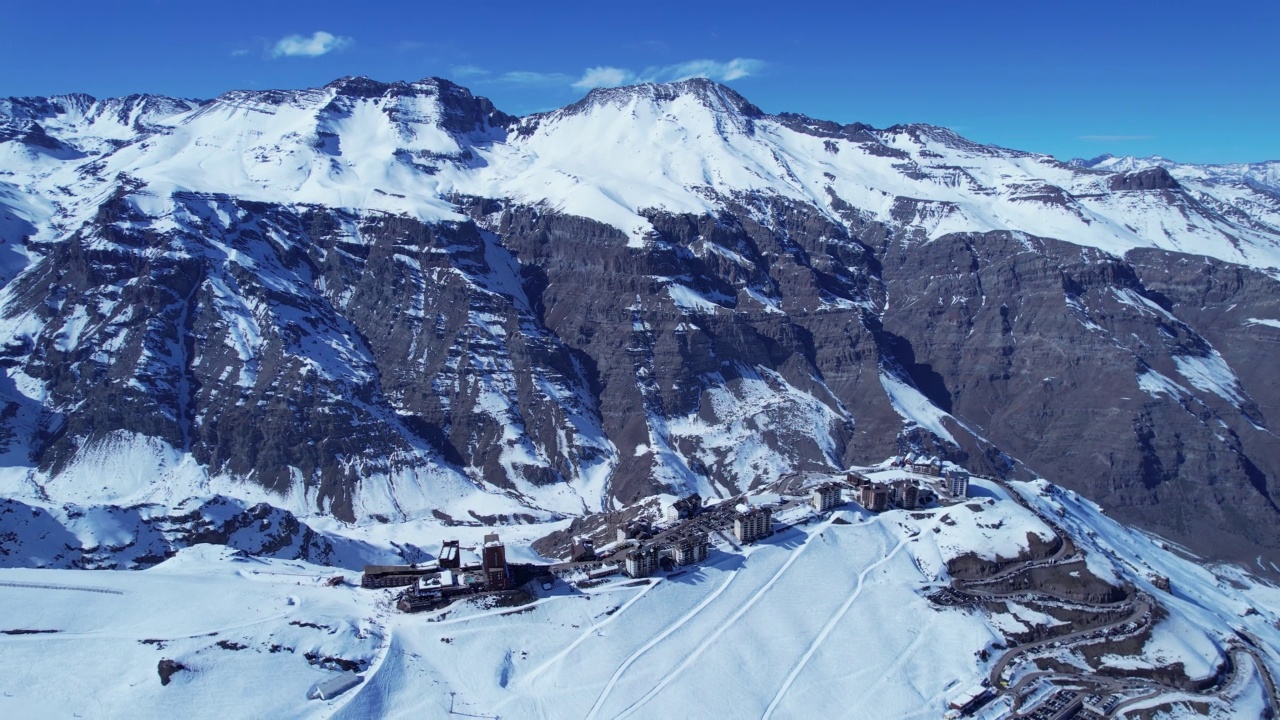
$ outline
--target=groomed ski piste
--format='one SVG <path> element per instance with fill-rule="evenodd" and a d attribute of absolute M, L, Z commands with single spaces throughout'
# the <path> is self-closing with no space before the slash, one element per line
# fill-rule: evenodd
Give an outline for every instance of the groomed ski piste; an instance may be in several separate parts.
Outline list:
<path fill-rule="evenodd" d="M 583 589 L 562 582 L 529 588 L 531 603 L 497 608 L 469 599 L 432 613 L 406 614 L 394 610 L 394 591 L 356 588 L 348 571 L 293 561 L 255 558 L 223 547 L 199 544 L 144 572 L 0 568 L 0 649 L 7 670 L 0 682 L 0 715 L 7 717 L 65 716 L 102 717 L 572 717 L 576 718 L 689 717 L 713 710 L 721 717 L 938 718 L 956 696 L 983 680 L 1007 642 L 1000 628 L 1011 622 L 972 607 L 939 607 L 927 595 L 949 584 L 945 562 L 970 552 L 987 559 L 1014 557 L 1026 547 L 1029 534 L 1051 538 L 1053 530 L 994 482 L 975 480 L 969 501 L 923 510 L 867 513 L 852 502 L 833 512 L 794 511 L 777 521 L 775 535 L 740 549 L 722 541 L 704 563 L 641 579 L 621 577 Z M 1128 709 L 1163 708 L 1166 716 L 1260 717 L 1267 700 L 1263 677 L 1232 644 L 1243 632 L 1258 646 L 1252 657 L 1280 669 L 1279 591 L 1238 569 L 1206 567 L 1147 536 L 1118 526 L 1087 501 L 1045 483 L 1015 484 L 1028 503 L 1069 531 L 1087 554 L 1089 572 L 1132 584 L 1156 597 L 1167 612 L 1141 653 L 1113 661 L 1129 665 L 1182 663 L 1189 676 L 1211 675 L 1230 652 L 1238 667 L 1225 686 L 1210 693 L 1133 694 Z M 308 700 L 309 688 L 348 669 L 361 673 L 362 683 L 330 700 Z M 1146 578 L 1155 571 L 1171 579 L 1174 594 L 1158 592 Z M 996 702 L 978 712 L 983 717 L 1006 716 L 1009 703 Z M 1035 613 L 1022 610 L 1012 622 L 1034 622 Z M 163 660 L 173 671 L 164 685 L 158 671 Z M 331 588 L 326 581 L 345 573 L 348 583 Z M 461 528 L 417 529 L 442 535 Z"/>

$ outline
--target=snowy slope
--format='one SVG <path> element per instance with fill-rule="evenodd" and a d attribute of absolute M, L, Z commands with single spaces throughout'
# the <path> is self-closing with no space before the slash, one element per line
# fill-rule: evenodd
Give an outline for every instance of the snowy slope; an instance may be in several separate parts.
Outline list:
<path fill-rule="evenodd" d="M 982 678 L 1011 623 L 1055 623 L 1045 615 L 1014 606 L 1012 616 L 934 605 L 924 597 L 947 578 L 938 558 L 990 548 L 1007 557 L 1025 549 L 1025 535 L 1049 530 L 993 483 L 977 482 L 974 502 L 923 512 L 892 511 L 876 516 L 851 508 L 788 529 L 741 552 L 723 544 L 702 564 L 664 577 L 615 581 L 580 591 L 560 583 L 521 607 L 485 607 L 467 601 L 442 612 L 403 616 L 390 608 L 390 591 L 323 586 L 334 570 L 302 562 L 256 558 L 211 546 L 194 546 L 146 572 L 0 569 L 0 646 L 13 665 L 1 684 L 0 711 L 16 716 L 48 713 L 157 716 L 177 711 L 198 718 L 264 714 L 300 717 L 446 717 L 450 715 L 610 717 L 684 716 L 710 708 L 734 716 L 793 717 L 937 718 L 949 700 Z M 1060 517 L 1088 553 L 1090 571 L 1134 584 L 1158 596 L 1168 612 L 1139 654 L 1113 657 L 1116 666 L 1180 662 L 1196 677 L 1214 672 L 1237 625 L 1263 642 L 1268 663 L 1280 666 L 1280 633 L 1273 625 L 1276 589 L 1235 568 L 1204 567 L 1163 548 L 1160 542 L 1121 527 L 1070 493 L 1039 482 L 1019 489 L 1030 502 Z M 305 700 L 307 688 L 345 667 L 362 673 L 363 683 L 332 701 Z M 1242 671 L 1229 693 L 1247 716 L 1261 701 L 1257 674 Z M 1173 579 L 1174 594 L 1159 593 L 1147 579 L 1153 570 Z M 184 667 L 162 685 L 157 668 L 166 659 Z M 1211 694 L 1211 708 L 1218 718 L 1239 716 Z M 1166 690 L 1165 698 L 1205 698 Z M 74 687 L 60 680 L 70 672 L 78 679 Z"/>
<path fill-rule="evenodd" d="M 66 711 L 114 713 L 133 702 L 139 714 L 152 715 L 183 705 L 197 718 L 238 714 L 251 707 L 294 716 L 326 716 L 338 707 L 343 717 L 416 714 L 442 718 L 450 707 L 514 716 L 548 713 L 576 716 L 665 713 L 708 702 L 707 686 L 716 687 L 715 701 L 742 715 L 841 706 L 849 686 L 887 690 L 885 668 L 917 679 L 902 692 L 882 693 L 884 705 L 861 707 L 866 716 L 904 716 L 941 707 L 949 686 L 972 675 L 972 653 L 994 639 L 980 617 L 937 613 L 914 589 L 911 537 L 917 530 L 884 519 L 839 526 L 823 523 L 738 555 L 718 551 L 709 563 L 672 580 L 621 583 L 576 595 L 559 590 L 521 611 L 476 612 L 465 607 L 432 623 L 432 616 L 397 616 L 386 607 L 384 592 L 318 586 L 332 571 L 305 564 L 253 559 L 198 546 L 151 570 L 137 573 L 6 570 L 0 576 L 0 599 L 7 618 L 5 628 L 57 629 L 57 634 L 4 636 L 0 643 L 26 666 L 0 706 L 21 714 L 46 701 Z M 350 660 L 369 672 L 365 685 L 334 702 L 307 702 L 303 693 L 327 671 L 306 661 L 306 652 Z M 86 692 L 43 694 L 41 678 L 58 666 L 76 669 Z M 130 681 L 107 693 L 120 674 L 80 668 L 97 654 L 117 657 Z M 156 663 L 167 656 L 189 668 L 163 687 L 156 674 Z M 771 649 L 740 665 L 741 648 L 762 642 Z M 195 594 L 202 598 L 197 614 L 181 599 Z M 860 672 L 847 676 L 849 657 L 859 657 Z M 829 680 L 838 675 L 849 685 L 837 692 Z M 810 606 L 805 613 L 792 612 L 799 602 Z M 271 684 L 255 680 L 263 674 L 273 675 Z M 919 620 L 898 623 L 904 612 Z"/>
<path fill-rule="evenodd" d="M 462 131 L 446 129 L 456 86 L 434 79 L 390 85 L 352 77 L 309 91 L 232 92 L 181 113 L 193 103 L 151 98 L 71 103 L 47 122 L 46 132 L 81 150 L 51 171 L 47 162 L 10 157 L 5 164 L 21 176 L 45 177 L 38 194 L 52 193 L 57 185 L 77 187 L 77 195 L 92 196 L 124 175 L 145 182 L 161 203 L 152 211 L 164 213 L 164 198 L 176 190 L 222 193 L 255 200 L 383 210 L 431 220 L 459 218 L 447 196 L 458 193 L 538 204 L 614 225 L 639 244 L 651 229 L 643 210 L 701 214 L 719 208 L 729 199 L 763 192 L 811 204 L 838 218 L 840 205 L 852 205 L 866 218 L 920 229 L 929 239 L 955 232 L 1014 230 L 1120 253 L 1139 247 L 1158 247 L 1262 267 L 1280 267 L 1280 248 L 1273 223 L 1260 227 L 1180 198 L 1109 190 L 1105 175 L 1038 155 L 974 144 L 943 128 L 917 124 L 886 129 L 817 131 L 809 119 L 764 114 L 730 89 L 705 80 L 596 90 L 576 105 L 518 122 L 496 115 Z M 1274 179 L 1273 165 L 1185 170 L 1179 175 Z M 12 99 L 4 110 L 17 122 L 39 113 Z M 1102 161 L 1093 167 L 1121 170 L 1148 166 L 1153 161 Z M 1212 198 L 1237 208 L 1238 197 Z"/>

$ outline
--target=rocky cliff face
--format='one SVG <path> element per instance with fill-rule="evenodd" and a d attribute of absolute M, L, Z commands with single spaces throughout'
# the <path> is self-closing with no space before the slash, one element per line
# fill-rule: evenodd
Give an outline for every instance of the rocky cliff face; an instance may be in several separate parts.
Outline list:
<path fill-rule="evenodd" d="M 969 142 L 945 129 L 915 125 L 882 129 L 764 113 L 730 89 L 703 81 L 597 91 L 565 110 L 517 120 L 443 79 L 389 84 L 351 77 L 311 91 L 234 92 L 212 101 L 67 98 L 9 100 L 0 106 L 0 228 L 6 281 L 0 293 L 1 492 L 46 503 L 178 504 L 218 492 L 351 521 L 565 516 L 620 506 L 665 491 L 725 496 L 793 471 L 868 463 L 905 451 L 932 453 L 988 474 L 1047 478 L 1083 492 L 1123 517 L 1216 556 L 1280 561 L 1275 484 L 1280 464 L 1269 356 L 1280 336 L 1275 188 L 1159 169 L 1123 168 L 1120 174 Z"/>
<path fill-rule="evenodd" d="M 1124 519 L 1176 538 L 1194 538 L 1197 547 L 1227 554 L 1238 548 L 1241 534 L 1257 545 L 1269 545 L 1279 469 L 1268 419 L 1276 400 L 1273 383 L 1258 376 L 1277 340 L 1269 327 L 1253 328 L 1239 315 L 1232 324 L 1209 308 L 1269 308 L 1280 290 L 1273 278 L 1241 269 L 1232 289 L 1217 287 L 1223 306 L 1172 278 L 1221 272 L 1222 266 L 1197 258 L 1148 252 L 1121 259 L 1055 241 L 1019 239 L 1005 233 L 954 237 L 886 255 L 885 270 L 891 301 L 885 322 L 907 337 L 930 376 L 917 379 L 919 387 L 937 387 L 932 399 L 1005 452 L 1041 474 L 1084 493 Z M 1240 376 L 1232 368 L 1252 368 Z"/>

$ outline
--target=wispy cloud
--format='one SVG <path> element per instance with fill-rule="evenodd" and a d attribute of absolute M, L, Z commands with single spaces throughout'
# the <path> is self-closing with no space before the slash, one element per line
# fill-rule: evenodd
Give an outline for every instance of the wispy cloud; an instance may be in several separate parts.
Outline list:
<path fill-rule="evenodd" d="M 519 70 L 497 73 L 485 68 L 473 65 L 461 65 L 450 68 L 451 77 L 456 80 L 487 83 L 504 83 L 517 85 L 544 86 L 568 85 L 574 80 L 572 76 L 562 73 L 551 73 Z"/>
<path fill-rule="evenodd" d="M 234 50 L 230 53 L 232 57 L 240 57 L 248 55 L 250 51 L 250 49 L 240 48 Z"/>
<path fill-rule="evenodd" d="M 1094 135 L 1087 135 L 1077 136 L 1079 140 L 1095 142 L 1141 141 L 1154 139 L 1154 136 L 1148 135 L 1119 135 L 1098 134 Z"/>
<path fill-rule="evenodd" d="M 757 74 L 768 66 L 764 61 L 747 58 L 735 58 L 728 61 L 701 59 L 665 66 L 651 66 L 639 71 L 611 66 L 596 66 L 587 68 L 578 76 L 557 72 L 544 72 L 517 70 L 498 73 L 476 65 L 460 65 L 450 68 L 451 75 L 455 80 L 488 83 L 501 83 L 530 86 L 566 86 L 581 90 L 648 82 L 670 82 L 702 77 L 724 82 L 731 81 Z"/>
<path fill-rule="evenodd" d="M 571 76 L 560 73 L 547 73 L 528 71 L 511 71 L 499 75 L 496 79 L 502 82 L 525 85 L 562 85 L 572 81 Z"/>
<path fill-rule="evenodd" d="M 745 58 L 736 58 L 724 63 L 711 60 L 696 60 L 660 69 L 655 76 L 655 81 L 682 80 L 698 77 L 703 77 L 721 81 L 732 81 L 758 73 L 763 70 L 766 64 L 760 60 Z"/>
<path fill-rule="evenodd" d="M 469 80 L 486 78 L 492 75 L 492 72 L 484 68 L 473 65 L 462 65 L 450 67 L 450 72 L 453 79 L 460 80 Z"/>
<path fill-rule="evenodd" d="M 666 66 L 651 66 L 639 71 L 609 66 L 589 67 L 572 86 L 581 90 L 647 82 L 669 82 L 701 77 L 724 82 L 731 81 L 757 74 L 768 66 L 764 61 L 748 58 L 735 58 L 725 62 L 707 59 L 699 59 Z"/>
<path fill-rule="evenodd" d="M 353 41 L 350 37 L 337 36 L 325 31 L 317 31 L 310 36 L 298 35 L 292 35 L 282 38 L 275 43 L 271 53 L 273 57 L 317 57 L 350 45 Z"/>

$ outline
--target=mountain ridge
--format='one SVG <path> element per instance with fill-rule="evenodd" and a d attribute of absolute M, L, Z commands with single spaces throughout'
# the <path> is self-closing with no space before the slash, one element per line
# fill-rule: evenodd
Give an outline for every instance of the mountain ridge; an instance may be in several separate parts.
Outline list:
<path fill-rule="evenodd" d="M 1269 428 L 1280 404 L 1263 371 L 1274 329 L 1280 245 L 1280 200 L 1237 177 L 1209 177 L 1180 166 L 1153 180 L 971 142 L 946 128 L 916 124 L 883 128 L 764 113 L 730 88 L 704 80 L 597 90 L 565 109 L 516 119 L 443 78 L 393 83 L 347 77 L 308 91 L 232 91 L 210 101 L 134 101 L 79 123 L 32 121 L 34 100 L 0 100 L 4 122 L 31 122 L 81 156 L 40 154 L 18 136 L 0 135 L 0 230 L 9 269 L 0 296 L 5 495 L 54 501 L 119 502 L 220 493 L 273 502 L 299 516 L 332 515 L 346 521 L 530 514 L 543 519 L 609 509 L 663 492 L 727 496 L 791 472 L 870 463 L 906 451 L 936 454 L 1001 477 L 1048 476 L 1180 542 L 1204 534 L 1200 551 L 1247 559 L 1258 551 L 1280 560 L 1274 494 L 1280 456 Z"/>

